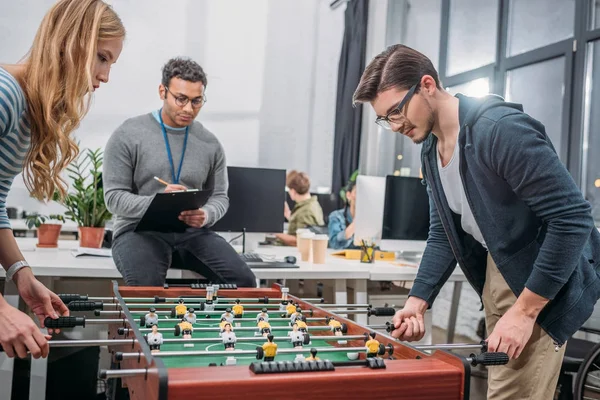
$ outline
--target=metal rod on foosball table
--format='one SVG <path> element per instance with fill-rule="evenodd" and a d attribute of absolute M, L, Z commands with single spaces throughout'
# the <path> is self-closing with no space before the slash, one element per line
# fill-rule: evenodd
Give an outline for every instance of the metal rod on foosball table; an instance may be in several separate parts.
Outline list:
<path fill-rule="evenodd" d="M 253 354 L 257 354 L 257 350 L 224 350 L 220 351 L 204 350 L 198 350 L 196 351 L 162 351 L 153 353 L 153 356 L 162 357 L 191 356 L 222 356 L 227 355 L 231 356 Z M 335 352 L 366 352 L 366 347 L 326 347 L 324 348 L 316 348 L 318 353 Z M 306 348 L 282 349 L 277 351 L 277 354 L 294 354 L 305 353 L 310 349 Z M 136 353 L 124 353 L 118 355 L 121 360 L 131 359 L 135 358 L 136 359 L 140 357 L 140 353 L 134 352 Z"/>
<path fill-rule="evenodd" d="M 192 332 L 219 332 L 222 330 L 218 327 L 194 327 Z M 308 326 L 309 333 L 312 331 L 326 331 L 331 330 L 331 327 L 327 326 Z M 258 331 L 258 327 L 236 327 L 232 329 L 234 332 L 239 331 Z M 293 329 L 289 326 L 271 326 L 270 329 L 272 331 L 279 331 L 283 330 L 287 331 L 291 331 Z M 163 328 L 159 327 L 157 331 L 164 332 L 168 331 L 172 331 L 175 329 L 173 327 L 167 328 Z M 122 330 L 123 334 L 128 333 L 131 329 L 124 328 L 119 329 L 119 335 Z M 149 332 L 153 329 L 149 328 L 139 328 L 139 332 Z"/>
<path fill-rule="evenodd" d="M 112 379 L 129 377 L 145 375 L 152 370 L 142 369 L 122 369 L 120 370 L 101 370 L 99 374 L 100 379 Z"/>
<path fill-rule="evenodd" d="M 357 308 L 369 308 L 372 306 L 369 304 L 344 304 L 329 303 L 325 304 L 319 304 L 318 306 L 322 308 L 338 307 Z"/>
<path fill-rule="evenodd" d="M 164 308 L 170 309 L 178 305 L 177 303 L 131 303 L 126 305 L 131 309 L 138 308 L 153 308 L 157 309 Z M 245 309 L 252 309 L 260 310 L 265 307 L 268 310 L 279 310 L 280 304 L 261 304 L 257 303 L 255 304 L 242 304 Z M 232 307 L 233 304 L 213 303 L 213 306 L 215 309 L 224 310 L 227 308 Z M 197 303 L 185 302 L 184 305 L 191 308 L 200 309 L 204 303 Z M 106 307 L 121 307 L 121 305 L 116 303 L 108 303 L 103 305 Z"/>

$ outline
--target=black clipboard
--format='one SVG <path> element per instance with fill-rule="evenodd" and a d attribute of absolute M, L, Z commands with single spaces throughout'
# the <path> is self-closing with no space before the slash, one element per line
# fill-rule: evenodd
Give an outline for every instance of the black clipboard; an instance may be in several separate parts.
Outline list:
<path fill-rule="evenodd" d="M 191 227 L 178 219 L 181 212 L 191 210 L 198 209 L 205 205 L 212 194 L 212 190 L 190 190 L 188 191 L 182 191 L 156 194 L 144 215 L 135 228 L 135 232 L 151 231 L 168 233 L 177 232 L 183 232 Z"/>

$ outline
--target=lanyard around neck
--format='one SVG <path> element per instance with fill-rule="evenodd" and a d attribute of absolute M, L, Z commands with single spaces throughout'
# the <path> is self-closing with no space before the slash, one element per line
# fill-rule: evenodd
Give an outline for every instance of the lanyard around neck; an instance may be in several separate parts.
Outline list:
<path fill-rule="evenodd" d="M 180 177 L 184 158 L 186 150 L 189 130 L 189 126 L 186 127 L 184 141 L 178 170 L 176 175 L 175 169 L 168 137 L 162 117 L 162 107 L 158 113 L 162 131 L 166 147 L 167 153 L 171 168 L 172 176 L 172 182 L 178 185 Z"/>

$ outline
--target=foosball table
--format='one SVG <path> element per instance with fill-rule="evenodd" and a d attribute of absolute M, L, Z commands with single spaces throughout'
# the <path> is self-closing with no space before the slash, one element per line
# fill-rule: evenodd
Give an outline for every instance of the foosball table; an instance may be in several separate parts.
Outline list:
<path fill-rule="evenodd" d="M 356 399 L 469 399 L 470 366 L 478 364 L 495 365 L 509 362 L 505 353 L 487 353 L 484 344 L 410 346 L 400 342 L 388 335 L 349 320 L 344 315 L 362 313 L 392 317 L 396 311 L 392 308 L 373 308 L 368 305 L 339 305 L 323 304 L 317 299 L 301 299 L 289 294 L 287 288 L 276 285 L 269 289 L 244 289 L 229 285 L 196 285 L 192 287 L 120 287 L 113 282 L 114 297 L 90 298 L 78 295 L 59 295 L 73 312 L 92 311 L 98 319 L 81 316 L 62 317 L 57 320 L 47 320 L 48 327 L 65 328 L 96 324 L 108 324 L 108 341 L 50 341 L 50 346 L 70 346 L 107 345 L 113 356 L 112 369 L 100 371 L 101 379 L 119 379 L 127 387 L 132 399 L 156 400 L 195 399 L 205 398 L 216 399 Z M 481 354 L 472 354 L 466 359 L 446 351 L 459 348 L 479 350 Z"/>

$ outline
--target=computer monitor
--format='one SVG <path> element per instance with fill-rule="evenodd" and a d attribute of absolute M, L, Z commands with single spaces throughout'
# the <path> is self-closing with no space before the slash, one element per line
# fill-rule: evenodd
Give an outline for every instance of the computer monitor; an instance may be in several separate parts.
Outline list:
<path fill-rule="evenodd" d="M 420 177 L 386 176 L 386 182 L 385 199 L 383 213 L 382 240 L 379 246 L 385 250 L 420 251 L 424 250 L 429 230 L 429 201 L 426 188 L 422 183 Z"/>
<path fill-rule="evenodd" d="M 229 206 L 227 213 L 210 229 L 219 232 L 239 232 L 270 233 L 283 233 L 284 221 L 284 211 L 286 171 L 277 169 L 235 167 L 228 167 L 229 189 L 228 188 Z"/>
<path fill-rule="evenodd" d="M 363 240 L 368 244 L 374 241 L 378 242 L 382 236 L 382 225 L 384 209 L 386 185 L 386 178 L 382 177 L 359 175 L 356 181 L 356 195 L 355 216 L 354 221 L 355 225 L 354 244 L 361 245 Z"/>

